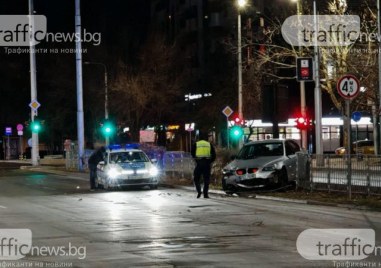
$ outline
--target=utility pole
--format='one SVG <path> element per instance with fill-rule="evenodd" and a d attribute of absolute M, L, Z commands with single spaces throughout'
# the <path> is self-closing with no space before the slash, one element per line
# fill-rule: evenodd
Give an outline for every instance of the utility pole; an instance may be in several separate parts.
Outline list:
<path fill-rule="evenodd" d="M 37 92 L 36 69 L 35 47 L 34 38 L 34 9 L 33 0 L 29 0 L 29 24 L 30 30 L 29 34 L 30 38 L 29 42 L 30 42 L 30 73 L 31 95 L 31 103 L 37 100 Z M 38 133 L 32 131 L 32 143 L 31 158 L 33 166 L 39 166 L 39 138 Z M 33 123 L 34 119 L 37 114 L 37 110 L 31 108 L 31 123 Z"/>
<path fill-rule="evenodd" d="M 84 123 L 83 100 L 83 92 L 82 69 L 82 63 L 81 40 L 82 39 L 81 32 L 81 25 L 80 4 L 80 0 L 75 0 L 75 30 L 76 34 L 79 38 L 76 39 L 76 75 L 77 97 L 77 126 L 78 148 L 78 168 L 81 172 L 83 170 L 84 158 Z"/>

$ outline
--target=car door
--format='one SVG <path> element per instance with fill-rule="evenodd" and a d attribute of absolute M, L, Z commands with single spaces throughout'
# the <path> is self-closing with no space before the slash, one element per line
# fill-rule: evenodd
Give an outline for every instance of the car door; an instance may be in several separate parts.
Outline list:
<path fill-rule="evenodd" d="M 97 166 L 97 178 L 100 178 L 102 182 L 99 183 L 103 183 L 104 180 L 106 176 L 105 169 L 106 166 L 108 162 L 109 157 L 109 153 L 106 153 L 105 156 L 104 161 L 99 162 Z"/>
<path fill-rule="evenodd" d="M 290 140 L 286 140 L 285 142 L 286 156 L 289 158 L 287 159 L 286 159 L 285 163 L 288 175 L 288 177 L 290 180 L 294 180 L 296 177 L 296 168 L 297 162 L 296 153 L 300 151 L 300 149 L 299 145 L 295 142 Z"/>

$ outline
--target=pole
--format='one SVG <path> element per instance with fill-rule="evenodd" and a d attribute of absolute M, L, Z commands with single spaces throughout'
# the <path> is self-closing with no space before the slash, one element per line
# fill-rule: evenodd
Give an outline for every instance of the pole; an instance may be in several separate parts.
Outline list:
<path fill-rule="evenodd" d="M 103 64 L 102 64 L 104 68 L 104 73 L 105 91 L 105 118 L 107 121 L 109 117 L 108 110 L 108 75 L 106 66 Z M 109 144 L 109 138 L 107 135 L 105 139 L 106 146 L 110 145 Z"/>
<path fill-rule="evenodd" d="M 305 119 L 307 115 L 306 110 L 306 106 L 305 87 L 305 81 L 300 81 L 300 98 L 301 112 L 301 116 Z M 308 130 L 304 129 L 302 130 L 301 131 L 301 145 L 302 147 L 307 149 L 308 145 L 307 140 L 307 131 Z M 302 16 L 301 1 L 303 0 L 297 0 L 297 11 L 298 19 L 301 14 Z M 302 52 L 302 49 L 299 45 L 299 51 Z"/>
<path fill-rule="evenodd" d="M 237 43 L 238 49 L 238 114 L 240 119 L 243 120 L 242 98 L 242 53 L 241 34 L 241 15 L 239 10 L 238 12 L 238 45 Z M 242 137 L 239 141 L 239 147 L 241 147 L 243 142 L 242 141 Z"/>
<path fill-rule="evenodd" d="M 84 144 L 84 123 L 83 100 L 83 93 L 82 70 L 82 65 L 81 42 L 81 25 L 80 4 L 80 0 L 75 0 L 75 30 L 76 34 L 79 38 L 76 39 L 76 75 L 77 97 L 77 125 L 78 147 L 78 170 L 83 171 Z"/>
<path fill-rule="evenodd" d="M 345 102 L 346 106 L 346 112 L 347 118 L 346 122 L 347 134 L 347 150 L 346 148 L 347 154 L 347 161 L 348 166 L 347 175 L 348 191 L 349 199 L 351 199 L 351 155 L 351 126 L 350 107 L 350 100 L 346 100 Z"/>
<path fill-rule="evenodd" d="M 36 70 L 35 46 L 34 43 L 34 20 L 33 15 L 34 9 L 33 0 L 29 0 L 29 14 L 30 36 L 30 73 L 31 95 L 31 102 L 36 101 L 37 99 L 37 91 Z M 39 138 L 38 133 L 32 132 L 32 143 L 31 158 L 33 166 L 39 166 Z M 37 114 L 36 110 L 31 107 L 31 122 L 34 122 L 34 118 Z"/>
<path fill-rule="evenodd" d="M 229 139 L 230 132 L 229 134 L 229 122 L 228 117 L 226 117 L 227 127 L 227 148 L 230 149 L 230 139 L 229 141 L 230 137 Z"/>
<path fill-rule="evenodd" d="M 323 155 L 322 136 L 321 138 L 322 128 L 322 102 L 321 97 L 320 80 L 319 67 L 320 69 L 319 58 L 319 53 L 317 43 L 317 34 L 314 34 L 315 43 L 314 48 L 315 70 L 315 87 L 314 91 L 315 109 L 315 123 L 316 121 L 315 130 L 316 152 L 316 154 L 321 156 Z M 316 0 L 314 0 L 313 4 L 314 22 L 315 33 L 318 33 L 316 4 Z M 319 161 L 320 164 L 323 164 L 323 161 Z M 320 158 L 322 157 L 317 157 Z"/>
<path fill-rule="evenodd" d="M 240 119 L 243 119 L 242 102 L 242 57 L 241 30 L 241 15 L 239 12 L 238 17 L 238 112 Z"/>
<path fill-rule="evenodd" d="M 375 134 L 374 132 L 375 140 L 374 138 L 375 150 L 375 154 L 378 155 L 381 153 L 380 143 L 381 143 L 380 139 L 381 135 L 381 53 L 380 54 L 381 48 L 381 42 L 378 42 L 378 76 L 379 82 L 378 80 L 379 94 L 379 103 L 378 108 L 379 106 L 378 112 L 380 127 L 378 130 L 377 127 L 377 122 L 374 123 L 375 128 L 374 129 Z M 380 0 L 377 0 L 377 22 L 378 36 L 381 36 L 381 17 L 380 4 Z"/>
<path fill-rule="evenodd" d="M 10 138 L 8 134 L 7 137 L 7 146 L 6 147 L 7 151 L 6 156 L 7 154 L 6 159 L 9 160 L 10 160 Z"/>

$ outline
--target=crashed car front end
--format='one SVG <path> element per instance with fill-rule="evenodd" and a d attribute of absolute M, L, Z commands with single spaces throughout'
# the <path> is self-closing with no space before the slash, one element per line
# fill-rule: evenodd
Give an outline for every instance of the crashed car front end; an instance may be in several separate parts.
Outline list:
<path fill-rule="evenodd" d="M 223 169 L 223 173 L 222 184 L 225 191 L 240 189 L 252 189 L 261 188 L 273 185 L 278 183 L 279 179 L 279 174 L 281 167 L 278 162 L 271 162 L 264 166 L 260 166 L 250 165 L 250 163 L 244 164 L 234 161 Z"/>

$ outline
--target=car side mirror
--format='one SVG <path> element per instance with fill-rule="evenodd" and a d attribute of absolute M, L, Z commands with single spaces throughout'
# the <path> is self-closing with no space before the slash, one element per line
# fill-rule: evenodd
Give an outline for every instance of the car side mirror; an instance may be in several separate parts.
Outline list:
<path fill-rule="evenodd" d="M 105 165 L 105 161 L 101 161 L 97 164 L 101 166 Z"/>
<path fill-rule="evenodd" d="M 159 161 L 158 160 L 154 158 L 150 160 L 152 161 L 151 162 L 154 164 L 155 164 Z"/>

